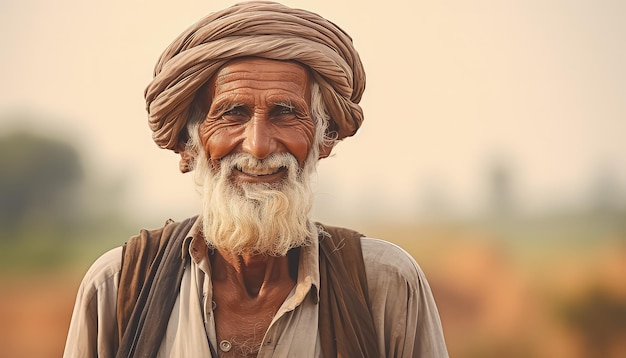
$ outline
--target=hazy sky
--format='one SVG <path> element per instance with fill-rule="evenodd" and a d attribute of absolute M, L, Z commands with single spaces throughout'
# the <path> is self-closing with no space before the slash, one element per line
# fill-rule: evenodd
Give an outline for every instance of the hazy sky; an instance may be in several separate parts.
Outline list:
<path fill-rule="evenodd" d="M 484 206 L 486 170 L 498 161 L 511 171 L 517 200 L 530 210 L 552 205 L 574 205 L 590 193 L 595 178 L 603 173 L 612 178 L 625 201 L 626 182 L 626 2 L 616 0 L 556 1 L 531 0 L 445 1 L 383 1 L 283 1 L 285 4 L 315 11 L 341 26 L 352 36 L 367 71 L 367 88 L 362 101 L 366 119 L 360 133 L 337 146 L 334 157 L 321 162 L 318 182 L 319 218 L 350 216 L 367 207 L 369 216 L 388 214 L 409 218 L 424 212 L 425 202 L 436 202 L 457 210 L 468 210 Z M 160 52 L 182 31 L 208 13 L 230 5 L 233 1 L 144 1 L 0 0 L 0 41 L 2 48 L 0 67 L 0 116 L 26 112 L 47 121 L 36 126 L 75 139 L 88 162 L 90 175 L 107 178 L 128 174 L 128 211 L 148 217 L 182 216 L 195 213 L 196 197 L 190 178 L 177 172 L 178 157 L 155 146 L 148 130 L 143 93 Z M 6 123 L 0 123 L 0 131 L 6 130 Z"/>

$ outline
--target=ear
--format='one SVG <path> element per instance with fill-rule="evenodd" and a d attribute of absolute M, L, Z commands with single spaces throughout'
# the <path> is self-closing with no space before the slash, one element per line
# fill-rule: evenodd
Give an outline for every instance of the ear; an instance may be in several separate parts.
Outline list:
<path fill-rule="evenodd" d="M 195 156 L 193 152 L 187 148 L 186 144 L 186 140 L 179 140 L 178 145 L 174 149 L 175 153 L 179 154 L 181 158 L 179 162 L 179 168 L 182 173 L 186 173 L 192 171 L 192 166 Z"/>
<path fill-rule="evenodd" d="M 328 144 L 320 144 L 319 147 L 319 159 L 327 158 L 331 154 L 332 150 L 334 147 L 336 142 L 333 141 L 332 143 Z"/>
<path fill-rule="evenodd" d="M 181 158 L 179 162 L 179 168 L 182 173 L 186 173 L 191 171 L 192 169 L 192 165 L 194 160 L 194 156 L 187 150 L 183 150 L 178 153 L 181 157 Z"/>

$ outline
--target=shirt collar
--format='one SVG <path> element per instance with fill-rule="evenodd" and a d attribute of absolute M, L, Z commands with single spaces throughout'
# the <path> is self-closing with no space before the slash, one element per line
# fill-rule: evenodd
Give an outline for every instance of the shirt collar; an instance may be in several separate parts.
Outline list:
<path fill-rule="evenodd" d="M 308 291 L 311 286 L 314 287 L 315 291 L 313 295 L 316 304 L 319 302 L 320 272 L 319 274 L 319 237 L 314 237 L 309 245 L 301 246 L 296 292 L 301 285 Z"/>
<path fill-rule="evenodd" d="M 315 289 L 313 296 L 315 303 L 319 303 L 319 287 L 320 283 L 319 264 L 319 237 L 314 237 L 309 245 L 301 247 L 298 271 L 298 276 L 294 295 L 300 297 L 296 301 L 301 302 L 308 293 L 311 288 Z M 208 262 L 208 247 L 203 235 L 201 218 L 199 216 L 195 221 L 183 242 L 182 251 L 183 257 L 188 253 L 196 265 L 205 266 L 202 264 Z"/>
<path fill-rule="evenodd" d="M 204 239 L 202 232 L 202 222 L 200 216 L 198 216 L 192 226 L 183 242 L 182 249 L 182 253 L 183 257 L 187 252 L 191 256 L 192 260 L 197 264 L 207 258 L 208 254 L 208 247 Z"/>

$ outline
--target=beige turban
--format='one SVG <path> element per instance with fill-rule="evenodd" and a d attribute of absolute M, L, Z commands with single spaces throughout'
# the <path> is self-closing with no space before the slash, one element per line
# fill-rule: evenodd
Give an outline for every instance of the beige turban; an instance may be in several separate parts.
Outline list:
<path fill-rule="evenodd" d="M 277 3 L 261 1 L 238 4 L 205 17 L 179 36 L 162 54 L 155 68 L 153 81 L 146 87 L 145 96 L 154 141 L 162 148 L 176 149 L 189 116 L 190 105 L 200 87 L 211 79 L 218 69 L 228 61 L 239 57 L 254 56 L 278 60 L 295 60 L 309 67 L 321 88 L 323 98 L 330 116 L 329 130 L 336 132 L 338 140 L 355 134 L 363 120 L 362 110 L 358 104 L 365 88 L 365 74 L 362 64 L 349 36 L 336 25 L 316 14 L 303 10 L 290 8 Z"/>

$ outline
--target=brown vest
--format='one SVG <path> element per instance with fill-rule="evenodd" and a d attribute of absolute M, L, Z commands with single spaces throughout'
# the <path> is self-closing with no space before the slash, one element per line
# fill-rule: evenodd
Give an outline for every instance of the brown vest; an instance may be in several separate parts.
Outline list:
<path fill-rule="evenodd" d="M 169 222 L 162 228 L 155 230 L 143 230 L 124 245 L 122 264 L 117 301 L 117 315 L 119 339 L 116 358 L 145 357 L 155 357 L 160 347 L 174 303 L 178 294 L 185 267 L 189 259 L 188 249 L 181 247 L 196 218 L 192 217 L 181 222 Z M 379 357 L 377 336 L 371 314 L 365 270 L 360 241 L 362 235 L 352 230 L 320 225 L 328 235 L 320 234 L 320 274 L 319 331 L 324 357 Z M 219 357 L 211 346 L 212 356 Z"/>

